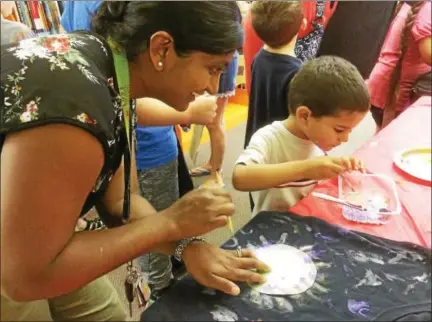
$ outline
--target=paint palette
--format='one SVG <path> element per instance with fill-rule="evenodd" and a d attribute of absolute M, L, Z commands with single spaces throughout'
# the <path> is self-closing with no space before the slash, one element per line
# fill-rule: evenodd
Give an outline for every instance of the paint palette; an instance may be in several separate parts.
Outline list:
<path fill-rule="evenodd" d="M 339 198 L 346 201 L 351 204 L 358 206 L 365 210 L 360 210 L 343 206 L 343 216 L 349 220 L 362 223 L 381 224 L 388 222 L 393 215 L 399 215 L 401 212 L 401 206 L 394 180 L 385 175 L 379 174 L 366 174 L 358 172 L 355 172 L 342 175 L 338 178 Z"/>
<path fill-rule="evenodd" d="M 395 157 L 394 160 L 395 165 L 404 172 L 414 177 L 424 181 L 432 182 L 432 148 L 414 148 L 399 152 Z"/>
<path fill-rule="evenodd" d="M 317 269 L 310 256 L 296 248 L 282 244 L 276 244 L 259 248 L 254 251 L 256 256 L 263 262 L 270 266 L 271 272 L 265 274 L 267 281 L 262 284 L 250 284 L 250 286 L 260 293 L 271 295 L 295 295 L 303 293 L 313 286 L 317 273 Z"/>

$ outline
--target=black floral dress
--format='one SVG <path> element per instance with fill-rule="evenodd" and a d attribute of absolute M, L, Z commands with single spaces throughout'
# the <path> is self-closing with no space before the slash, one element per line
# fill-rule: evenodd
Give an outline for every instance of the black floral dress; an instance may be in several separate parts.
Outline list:
<path fill-rule="evenodd" d="M 1 97 L 2 103 L 0 111 L 0 150 L 7 134 L 49 124 L 57 124 L 61 123 L 80 127 L 95 136 L 103 147 L 105 160 L 100 174 L 83 207 L 82 215 L 91 209 L 104 193 L 115 172 L 119 168 L 126 146 L 126 134 L 124 129 L 123 114 L 118 88 L 116 83 L 114 66 L 110 48 L 103 40 L 89 33 L 79 32 L 67 34 L 57 35 L 24 40 L 13 46 L 1 47 Z M 135 129 L 136 123 L 134 104 L 132 104 L 132 128 Z"/>

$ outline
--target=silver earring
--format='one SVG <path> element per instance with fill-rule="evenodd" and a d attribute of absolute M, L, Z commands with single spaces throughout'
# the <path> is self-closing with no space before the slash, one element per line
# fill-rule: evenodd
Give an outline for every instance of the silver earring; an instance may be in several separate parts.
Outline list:
<path fill-rule="evenodd" d="M 158 67 L 161 68 L 163 67 L 163 64 L 160 60 L 157 64 Z"/>

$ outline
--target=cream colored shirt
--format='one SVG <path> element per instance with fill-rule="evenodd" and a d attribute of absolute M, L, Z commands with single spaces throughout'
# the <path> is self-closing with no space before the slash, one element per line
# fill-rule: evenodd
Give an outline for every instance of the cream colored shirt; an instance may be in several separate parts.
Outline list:
<path fill-rule="evenodd" d="M 304 160 L 325 155 L 317 146 L 310 141 L 299 138 L 288 131 L 282 122 L 276 121 L 270 125 L 266 126 L 259 130 L 253 135 L 249 145 L 237 161 L 236 164 L 278 164 L 293 161 Z M 252 192 L 252 196 L 255 206 L 253 210 L 253 216 L 262 211 L 286 211 L 309 193 L 317 181 L 308 180 L 297 182 L 289 182 L 281 186 L 261 191 Z"/>

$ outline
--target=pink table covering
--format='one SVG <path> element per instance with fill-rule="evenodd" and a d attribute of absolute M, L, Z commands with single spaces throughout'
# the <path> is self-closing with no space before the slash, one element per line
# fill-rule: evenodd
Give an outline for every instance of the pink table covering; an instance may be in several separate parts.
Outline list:
<path fill-rule="evenodd" d="M 375 225 L 354 223 L 342 217 L 342 209 L 340 205 L 319 199 L 310 195 L 289 210 L 300 215 L 317 217 L 337 225 L 350 229 L 393 240 L 410 242 L 431 248 L 431 187 L 430 183 L 419 181 L 401 172 L 393 163 L 393 158 L 397 152 L 412 147 L 431 147 L 431 96 L 424 96 L 417 101 L 388 126 L 380 132 L 355 153 L 356 157 L 364 160 L 367 170 L 372 173 L 381 173 L 392 177 L 397 183 L 399 196 L 402 206 L 402 214 L 394 217 L 386 225 Z M 326 180 L 317 185 L 314 191 L 336 196 L 338 192 L 337 180 Z"/>

